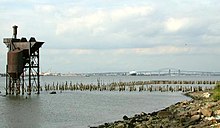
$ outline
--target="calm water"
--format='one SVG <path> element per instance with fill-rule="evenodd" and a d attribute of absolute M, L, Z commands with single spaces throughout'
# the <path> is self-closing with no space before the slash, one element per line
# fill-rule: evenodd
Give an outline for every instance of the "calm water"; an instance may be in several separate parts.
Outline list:
<path fill-rule="evenodd" d="M 72 92 L 67 90 L 67 92 L 59 93 L 55 95 L 48 94 L 47 92 L 43 92 L 39 95 L 23 96 L 14 96 L 0 97 L 0 127 L 19 128 L 28 128 L 33 127 L 40 128 L 38 127 L 47 128 L 53 127 L 58 128 L 63 127 L 70 128 L 74 127 L 81 128 L 85 128 L 92 124 L 92 126 L 121 119 L 125 115 L 132 116 L 137 113 L 146 112 L 146 113 L 155 111 L 166 107 L 179 101 L 186 100 L 190 99 L 186 97 L 177 92 L 172 93 L 168 92 L 103 92 L 95 91 L 91 92 L 87 91 L 76 91 Z M 99 78 L 106 83 L 116 81 L 131 81 L 157 79 L 187 79 L 185 80 L 194 79 L 191 77 L 172 77 L 168 78 L 164 77 L 149 77 L 143 76 L 139 77 L 123 76 L 117 77 L 110 76 L 106 77 L 42 77 L 41 82 L 42 84 L 46 83 L 71 81 L 74 83 L 78 82 L 87 83 L 92 83 L 96 84 Z M 0 77 L 0 85 L 1 83 L 0 91 L 4 94 L 5 79 Z M 194 77 L 196 80 L 203 79 L 212 80 L 214 79 L 219 80 L 219 77 L 203 77 Z"/>

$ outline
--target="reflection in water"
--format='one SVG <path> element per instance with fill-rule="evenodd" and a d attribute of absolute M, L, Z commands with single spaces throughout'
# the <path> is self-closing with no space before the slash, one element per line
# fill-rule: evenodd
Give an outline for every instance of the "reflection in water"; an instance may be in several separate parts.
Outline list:
<path fill-rule="evenodd" d="M 5 107 L 3 107 L 7 110 L 5 110 L 6 114 L 4 114 L 5 123 L 6 127 L 15 128 L 39 128 L 41 120 L 40 115 L 39 101 L 39 97 L 36 95 L 32 96 L 7 96 L 5 102 Z"/>

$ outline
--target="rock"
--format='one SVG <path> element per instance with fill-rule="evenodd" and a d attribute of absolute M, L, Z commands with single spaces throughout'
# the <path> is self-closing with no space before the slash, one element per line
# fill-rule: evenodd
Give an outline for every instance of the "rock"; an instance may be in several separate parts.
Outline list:
<path fill-rule="evenodd" d="M 149 116 L 146 115 L 141 117 L 142 121 L 148 121 L 149 120 Z"/>
<path fill-rule="evenodd" d="M 49 93 L 51 94 L 56 94 L 56 91 L 52 91 L 52 92 Z"/>
<path fill-rule="evenodd" d="M 213 128 L 219 128 L 220 127 L 220 123 L 216 123 L 218 124 L 214 124 L 209 127 Z"/>
<path fill-rule="evenodd" d="M 200 113 L 197 111 L 191 111 L 191 113 L 189 114 L 193 115 L 191 116 L 196 115 Z"/>
<path fill-rule="evenodd" d="M 214 118 L 219 122 L 220 122 L 220 115 L 218 115 Z"/>
<path fill-rule="evenodd" d="M 204 115 L 201 115 L 201 118 L 204 118 Z"/>
<path fill-rule="evenodd" d="M 211 121 L 216 119 L 213 117 L 205 117 L 205 120 L 208 120 Z"/>
<path fill-rule="evenodd" d="M 162 110 L 150 113 L 147 114 L 143 112 L 134 116 L 130 118 L 129 119 L 126 115 L 122 118 L 125 120 L 115 122 L 108 125 L 103 125 L 107 127 L 104 127 L 103 128 L 105 128 L 109 127 L 110 128 L 143 128 L 147 127 L 149 128 L 153 128 L 158 127 L 156 128 L 165 127 L 163 128 L 174 127 L 172 128 L 178 127 L 182 128 L 189 127 L 193 128 L 198 127 L 206 127 L 210 126 L 214 124 L 220 124 L 220 100 L 214 102 L 210 96 L 207 100 L 202 96 L 208 97 L 209 93 L 199 92 L 195 92 L 197 93 L 192 93 L 193 97 L 197 97 L 197 99 L 195 99 L 188 101 L 179 102 L 166 108 Z M 102 128 L 100 127 L 97 128 Z"/>
<path fill-rule="evenodd" d="M 212 114 L 212 110 L 207 108 L 202 109 L 200 110 L 203 115 L 207 117 L 210 117 Z"/>
<path fill-rule="evenodd" d="M 153 119 L 152 117 L 149 117 L 149 121 L 148 119 L 147 124 L 151 124 Z"/>
<path fill-rule="evenodd" d="M 219 110 L 217 110 L 213 113 L 216 115 L 220 115 L 220 108 Z"/>
<path fill-rule="evenodd" d="M 118 124 L 113 127 L 115 128 L 124 128 L 125 127 L 124 123 L 118 123 Z"/>
<path fill-rule="evenodd" d="M 148 114 L 151 116 L 153 116 L 157 115 L 157 112 L 153 112 Z"/>
<path fill-rule="evenodd" d="M 182 122 L 186 122 L 186 118 L 184 117 L 180 117 L 179 120 L 179 122 L 184 123 Z"/>
<path fill-rule="evenodd" d="M 167 118 L 165 118 L 160 121 L 166 124 L 167 122 L 168 124 L 170 120 Z"/>
<path fill-rule="evenodd" d="M 128 120 L 129 119 L 125 114 L 123 117 L 123 120 Z"/>
<path fill-rule="evenodd" d="M 109 123 L 105 123 L 104 126 L 107 127 L 111 125 Z"/>
<path fill-rule="evenodd" d="M 206 107 L 209 108 L 215 107 L 217 104 L 216 102 L 210 102 L 212 103 L 208 103 Z"/>
<path fill-rule="evenodd" d="M 147 114 L 143 112 L 139 115 L 143 116 L 147 115 Z"/>
<path fill-rule="evenodd" d="M 130 118 L 132 119 L 128 122 L 131 124 L 135 123 L 136 121 L 136 119 L 134 118 Z"/>
<path fill-rule="evenodd" d="M 132 124 L 127 123 L 126 126 L 126 128 L 134 128 L 135 126 L 136 125 Z"/>
<path fill-rule="evenodd" d="M 143 118 L 134 118 L 132 122 L 136 123 L 144 121 L 141 119 Z"/>
<path fill-rule="evenodd" d="M 201 117 L 198 113 L 198 115 L 193 115 L 190 120 L 190 122 L 194 122 L 200 120 L 200 116 Z"/>
<path fill-rule="evenodd" d="M 157 114 L 158 117 L 161 118 L 168 117 L 172 116 L 172 113 L 168 111 L 159 111 Z"/>
<path fill-rule="evenodd" d="M 142 124 L 138 124 L 133 128 L 146 128 L 146 125 Z"/>
<path fill-rule="evenodd" d="M 182 111 L 178 113 L 177 116 L 185 116 L 186 114 L 186 112 Z M 193 115 L 194 115 L 194 114 L 193 113 Z"/>
<path fill-rule="evenodd" d="M 186 105 L 190 102 L 186 101 L 182 101 L 181 103 L 182 107 L 184 105 Z"/>
<path fill-rule="evenodd" d="M 205 92 L 205 94 L 204 92 L 202 96 L 205 98 L 209 98 L 210 97 L 210 93 L 209 92 Z"/>

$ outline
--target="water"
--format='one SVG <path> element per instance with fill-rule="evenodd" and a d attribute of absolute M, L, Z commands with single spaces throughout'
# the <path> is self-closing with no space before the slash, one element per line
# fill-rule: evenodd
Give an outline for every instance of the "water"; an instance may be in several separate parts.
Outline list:
<path fill-rule="evenodd" d="M 31 128 L 29 127 L 38 128 L 48 128 L 53 127 L 57 128 L 62 127 L 70 128 L 74 127 L 81 128 L 85 128 L 92 124 L 92 126 L 102 124 L 106 122 L 110 122 L 121 119 L 125 115 L 132 116 L 137 113 L 146 112 L 146 113 L 156 111 L 164 108 L 179 101 L 187 100 L 191 99 L 184 96 L 179 92 L 162 92 L 118 92 L 102 91 L 104 92 L 96 91 L 91 92 L 87 91 L 66 91 L 66 92 L 55 94 L 57 95 L 52 95 L 46 92 L 42 92 L 39 96 L 34 94 L 30 96 L 14 96 L 0 97 L 0 127 L 19 128 Z M 155 79 L 168 79 L 164 77 L 156 78 L 152 78 L 141 76 L 132 77 L 124 76 L 116 77 L 112 76 L 104 77 L 82 77 L 77 76 L 77 77 L 41 77 L 41 83 L 44 83 L 72 81 L 74 83 L 78 82 L 87 83 L 92 83 L 96 84 L 99 78 L 106 83 L 121 81 L 133 81 Z M 1 89 L 2 94 L 4 91 L 4 78 L 0 78 Z M 218 77 L 202 78 L 193 78 L 196 79 L 208 79 L 212 80 L 215 79 L 219 80 Z M 192 79 L 191 77 L 189 78 L 180 78 L 183 79 Z M 178 79 L 173 77 L 171 79 Z"/>
<path fill-rule="evenodd" d="M 135 113 L 156 111 L 181 100 L 188 100 L 189 98 L 183 96 L 179 93 L 166 93 L 152 92 L 154 93 L 144 92 L 141 93 L 137 92 L 81 92 L 70 92 L 60 93 L 56 95 L 52 95 L 45 93 L 38 96 L 37 95 L 33 95 L 29 97 L 24 96 L 20 96 L 2 97 L 0 99 L 0 127 L 16 127 L 20 128 L 41 127 L 47 128 L 54 127 L 60 128 L 58 127 L 88 127 L 88 125 L 97 125 L 102 123 L 120 119 L 125 115 L 131 116 L 135 114 Z"/>

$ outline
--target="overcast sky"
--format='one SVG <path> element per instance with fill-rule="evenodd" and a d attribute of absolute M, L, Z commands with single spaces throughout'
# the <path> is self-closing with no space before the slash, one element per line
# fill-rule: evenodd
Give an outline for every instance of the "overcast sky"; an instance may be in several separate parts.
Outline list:
<path fill-rule="evenodd" d="M 18 38 L 24 37 L 29 38 L 33 36 L 39 41 L 46 41 L 41 50 L 40 66 L 42 71 L 63 72 L 74 72 L 78 73 L 85 72 L 97 72 L 142 70 L 157 70 L 163 68 L 174 68 L 184 70 L 215 71 L 220 71 L 220 4 L 219 0 L 61 0 L 0 0 L 0 38 L 12 37 L 12 25 L 18 25 Z M 0 72 L 5 72 L 6 58 L 7 47 L 2 43 L 0 45 Z"/>

